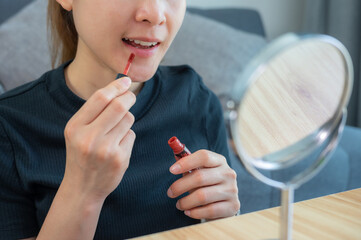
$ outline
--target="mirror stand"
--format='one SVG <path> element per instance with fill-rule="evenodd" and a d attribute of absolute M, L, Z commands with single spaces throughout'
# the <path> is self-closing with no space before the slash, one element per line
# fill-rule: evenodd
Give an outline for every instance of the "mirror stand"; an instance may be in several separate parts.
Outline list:
<path fill-rule="evenodd" d="M 290 240 L 292 237 L 293 214 L 294 191 L 295 189 L 291 186 L 288 187 L 281 190 L 281 202 L 280 215 L 281 219 L 280 226 L 280 236 L 282 240 Z"/>
<path fill-rule="evenodd" d="M 281 196 L 280 219 L 280 240 L 292 240 L 293 211 L 294 195 L 294 191 L 302 184 L 314 176 L 325 166 L 336 147 L 339 141 L 345 125 L 347 116 L 347 112 L 344 108 L 341 118 L 335 126 L 328 138 L 323 141 L 327 143 L 322 151 L 313 165 L 309 167 L 309 169 L 303 173 L 297 176 L 288 184 L 283 185 L 281 188 Z M 270 182 L 266 183 L 270 185 Z"/>

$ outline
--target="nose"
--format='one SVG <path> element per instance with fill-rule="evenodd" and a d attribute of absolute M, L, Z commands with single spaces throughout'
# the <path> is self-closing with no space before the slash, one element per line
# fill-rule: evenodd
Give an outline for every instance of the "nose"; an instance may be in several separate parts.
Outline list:
<path fill-rule="evenodd" d="M 137 22 L 146 22 L 151 24 L 152 25 L 161 25 L 165 23 L 166 21 L 164 1 L 162 0 L 141 0 L 137 9 L 135 18 Z"/>

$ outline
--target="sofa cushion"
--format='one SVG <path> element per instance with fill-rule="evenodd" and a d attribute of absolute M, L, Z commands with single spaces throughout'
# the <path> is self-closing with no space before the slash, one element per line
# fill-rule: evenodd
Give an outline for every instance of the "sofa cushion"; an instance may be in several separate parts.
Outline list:
<path fill-rule="evenodd" d="M 46 11 L 47 1 L 42 0 L 38 0 L 28 5 L 12 18 L 0 25 L 0 80 L 5 89 L 8 90 L 27 82 L 38 78 L 43 73 L 51 68 L 49 51 L 48 49 L 46 25 Z"/>
<path fill-rule="evenodd" d="M 29 4 L 34 0 L 0 0 L 0 24 L 5 21 L 9 18 L 13 16 L 16 12 L 20 11 L 25 5 Z"/>
<path fill-rule="evenodd" d="M 340 142 L 339 147 L 343 149 L 348 155 L 349 160 L 348 167 L 347 189 L 361 188 L 361 133 L 361 129 L 354 127 L 346 126 L 344 130 L 343 135 Z"/>
<path fill-rule="evenodd" d="M 191 7 L 187 10 L 192 13 L 193 13 L 210 18 L 219 22 L 221 22 L 238 30 L 241 30 L 259 35 L 265 37 L 265 32 L 261 17 L 258 11 L 253 9 L 233 8 L 209 9 L 191 8 Z"/>
<path fill-rule="evenodd" d="M 174 65 L 187 64 L 194 68 L 202 77 L 206 85 L 220 97 L 224 95 L 228 95 L 232 89 L 234 83 L 239 75 L 246 65 L 257 52 L 266 45 L 265 39 L 255 34 L 237 30 L 224 24 L 218 22 L 189 12 L 187 12 L 182 26 L 170 48 L 163 60 L 162 64 L 167 65 Z"/>

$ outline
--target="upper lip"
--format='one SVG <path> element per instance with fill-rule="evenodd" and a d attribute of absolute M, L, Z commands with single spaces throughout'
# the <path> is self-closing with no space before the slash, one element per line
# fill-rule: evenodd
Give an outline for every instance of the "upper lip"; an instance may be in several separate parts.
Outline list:
<path fill-rule="evenodd" d="M 156 42 L 158 43 L 163 42 L 161 40 L 156 38 L 140 37 L 130 37 L 126 36 L 128 37 L 122 37 L 125 38 L 135 40 L 137 40 L 145 42 Z"/>

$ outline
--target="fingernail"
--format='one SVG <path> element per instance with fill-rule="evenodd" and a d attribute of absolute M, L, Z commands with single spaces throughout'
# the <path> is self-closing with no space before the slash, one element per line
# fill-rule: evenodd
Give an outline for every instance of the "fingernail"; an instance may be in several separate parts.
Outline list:
<path fill-rule="evenodd" d="M 167 192 L 167 194 L 169 197 L 173 197 L 173 193 L 171 189 L 169 188 Z"/>
<path fill-rule="evenodd" d="M 191 211 L 188 210 L 184 211 L 184 213 L 185 215 L 190 216 L 190 212 Z"/>
<path fill-rule="evenodd" d="M 178 210 L 183 210 L 181 209 L 180 208 L 179 200 L 176 205 L 175 205 Z"/>
<path fill-rule="evenodd" d="M 130 78 L 126 77 L 122 77 L 124 78 L 120 78 L 122 79 L 120 80 L 124 87 L 127 88 L 130 86 L 131 82 Z"/>
<path fill-rule="evenodd" d="M 170 171 L 171 173 L 176 174 L 180 173 L 181 168 L 179 164 L 173 164 L 175 165 L 171 166 Z"/>

